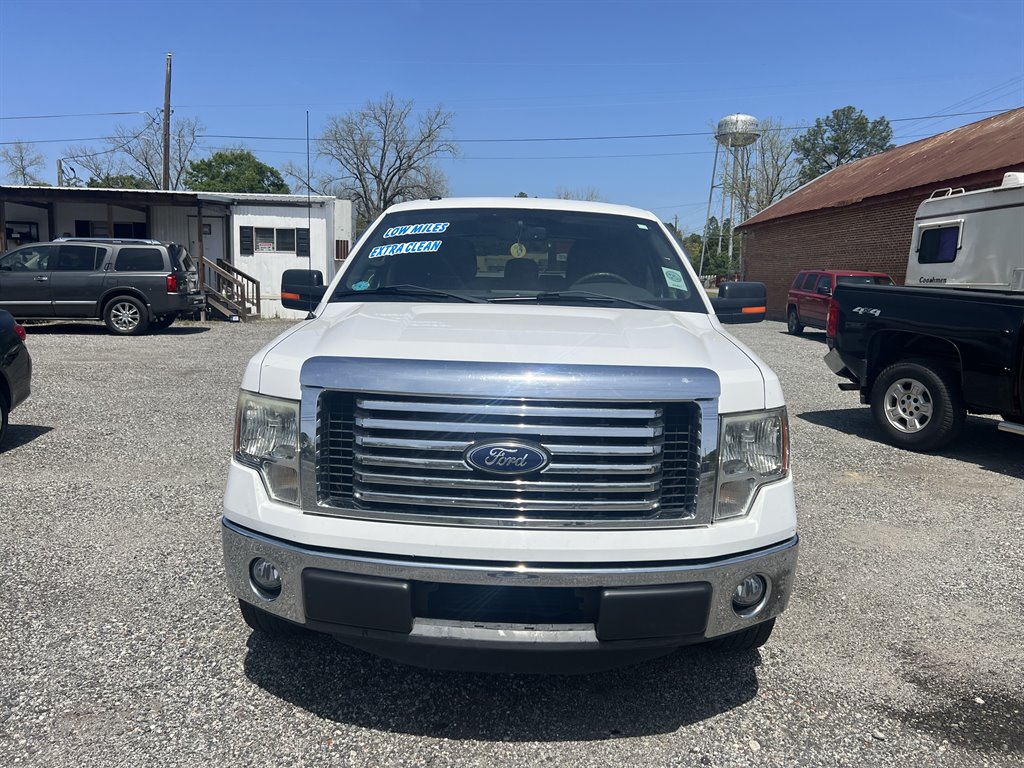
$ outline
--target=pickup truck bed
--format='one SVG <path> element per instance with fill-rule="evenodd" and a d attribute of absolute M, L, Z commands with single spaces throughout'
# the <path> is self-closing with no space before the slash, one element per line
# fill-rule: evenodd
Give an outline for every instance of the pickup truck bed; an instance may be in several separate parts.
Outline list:
<path fill-rule="evenodd" d="M 1003 415 L 1011 432 L 1024 420 L 1024 294 L 1008 292 L 899 286 L 840 285 L 834 295 L 838 308 L 829 336 L 830 350 L 825 359 L 834 373 L 852 380 L 860 392 L 862 402 L 871 404 L 874 416 L 889 442 L 912 450 L 932 450 L 953 441 L 967 413 Z"/>

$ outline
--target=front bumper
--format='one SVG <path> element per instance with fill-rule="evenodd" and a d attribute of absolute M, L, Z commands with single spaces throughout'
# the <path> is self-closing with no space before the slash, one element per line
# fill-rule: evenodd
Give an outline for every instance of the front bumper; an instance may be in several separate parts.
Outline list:
<path fill-rule="evenodd" d="M 434 647 L 520 651 L 583 651 L 670 648 L 734 633 L 779 615 L 787 605 L 793 584 L 798 550 L 798 536 L 756 551 L 712 559 L 652 564 L 522 564 L 376 556 L 299 545 L 261 534 L 223 519 L 223 542 L 228 588 L 235 596 L 281 618 L 374 650 L 375 646 Z M 506 611 L 499 620 L 493 620 L 496 601 L 528 606 L 549 596 L 591 607 L 575 620 L 546 622 L 528 610 L 519 617 Z M 752 573 L 764 576 L 769 590 L 756 610 L 742 617 L 733 609 L 732 594 L 739 581 Z M 250 581 L 250 564 L 257 556 L 272 560 L 282 577 L 281 595 L 268 601 Z M 462 612 L 455 618 L 431 605 L 429 595 L 447 590 L 461 594 Z M 465 605 L 481 607 L 480 616 L 465 613 Z"/>

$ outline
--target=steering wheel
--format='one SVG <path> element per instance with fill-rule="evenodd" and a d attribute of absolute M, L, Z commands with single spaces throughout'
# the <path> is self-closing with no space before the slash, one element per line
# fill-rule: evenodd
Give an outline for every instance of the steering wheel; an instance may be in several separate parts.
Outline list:
<path fill-rule="evenodd" d="M 585 275 L 577 279 L 572 285 L 572 288 L 582 283 L 595 282 L 612 282 L 631 286 L 632 284 L 629 280 L 618 274 L 609 272 L 594 272 Z"/>

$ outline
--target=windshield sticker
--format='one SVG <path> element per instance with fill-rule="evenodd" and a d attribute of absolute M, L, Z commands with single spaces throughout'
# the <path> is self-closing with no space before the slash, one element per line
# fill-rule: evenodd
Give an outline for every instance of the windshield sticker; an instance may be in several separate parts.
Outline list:
<path fill-rule="evenodd" d="M 384 238 L 398 237 L 409 235 L 432 234 L 445 232 L 449 226 L 449 222 L 437 222 L 435 223 L 426 223 L 414 225 L 406 225 L 389 228 L 383 235 Z"/>
<path fill-rule="evenodd" d="M 359 281 L 352 286 L 352 289 L 356 291 L 363 291 L 369 289 L 370 285 L 368 281 Z"/>
<path fill-rule="evenodd" d="M 686 287 L 685 281 L 681 272 L 677 270 L 664 267 L 662 269 L 666 283 L 669 287 L 679 289 L 685 289 Z"/>
<path fill-rule="evenodd" d="M 649 230 L 648 226 L 644 224 L 640 223 L 637 223 L 637 227 L 642 230 Z"/>
<path fill-rule="evenodd" d="M 510 251 L 511 255 L 515 258 L 522 258 L 526 256 L 527 250 L 526 246 L 518 242 L 511 245 Z"/>
<path fill-rule="evenodd" d="M 379 246 L 372 249 L 367 257 L 373 259 L 398 254 L 428 252 L 437 252 L 440 248 L 443 241 L 437 240 L 432 241 L 417 241 Z"/>

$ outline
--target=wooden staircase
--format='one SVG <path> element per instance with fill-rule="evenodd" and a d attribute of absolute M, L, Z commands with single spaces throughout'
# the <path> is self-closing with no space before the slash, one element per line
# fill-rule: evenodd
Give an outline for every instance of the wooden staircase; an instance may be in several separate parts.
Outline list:
<path fill-rule="evenodd" d="M 220 259 L 215 262 L 198 257 L 198 271 L 200 287 L 205 296 L 209 309 L 229 319 L 236 316 L 242 321 L 259 318 L 261 311 L 260 282 L 232 265 Z"/>

